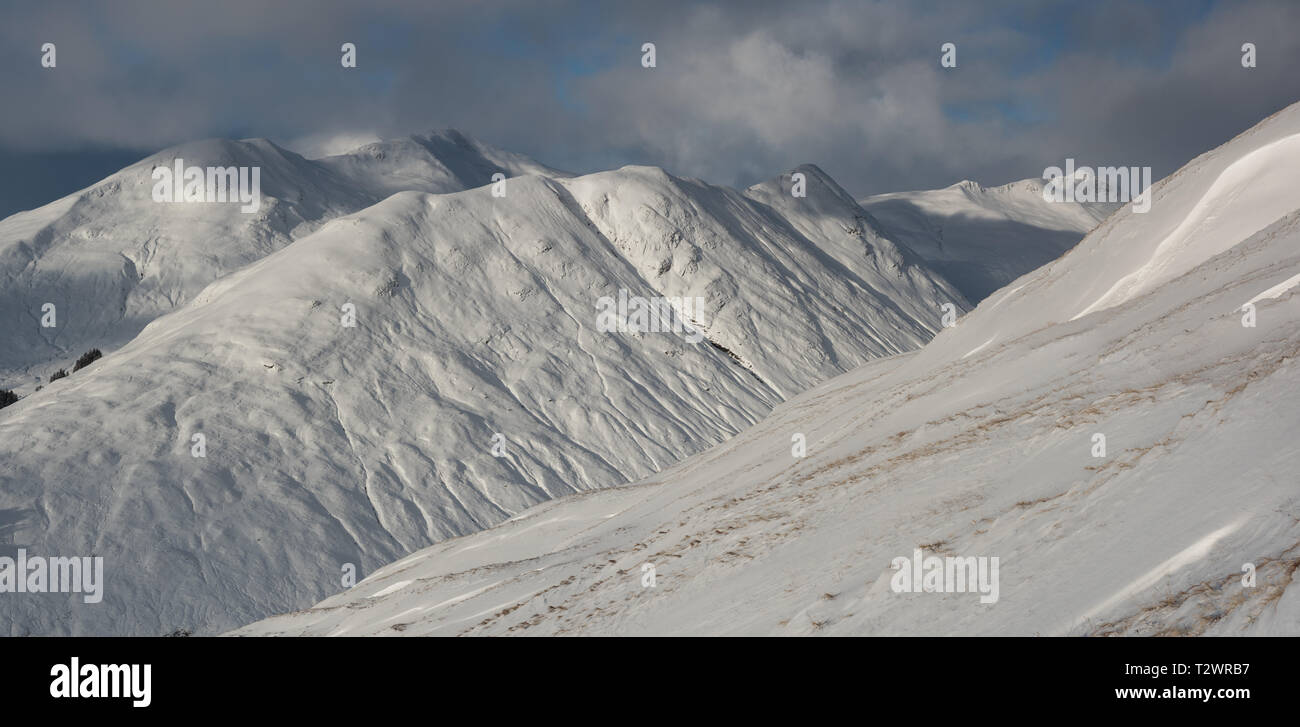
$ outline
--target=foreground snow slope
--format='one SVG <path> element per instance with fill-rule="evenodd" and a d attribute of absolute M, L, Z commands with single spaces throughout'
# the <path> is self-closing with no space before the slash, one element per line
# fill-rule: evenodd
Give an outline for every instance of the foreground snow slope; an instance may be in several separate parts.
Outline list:
<path fill-rule="evenodd" d="M 968 309 L 960 294 L 863 222 L 864 213 L 835 183 L 810 166 L 807 198 L 780 199 L 781 180 L 741 193 L 639 166 L 572 179 L 533 175 L 511 179 L 502 198 L 486 187 L 448 195 L 402 192 L 321 228 L 209 285 L 176 311 L 152 321 L 134 340 L 91 366 L 0 411 L 0 511 L 14 546 L 39 554 L 91 554 L 105 557 L 105 602 L 89 607 L 65 596 L 0 598 L 0 621 L 11 634 L 158 634 L 181 628 L 209 633 L 313 602 L 338 589 L 345 563 L 362 573 L 439 540 L 481 530 L 549 498 L 638 479 L 724 440 L 761 419 L 780 401 L 869 360 L 918 348 L 940 328 L 941 305 Z M 702 298 L 692 317 L 704 337 L 696 342 L 675 333 L 605 333 L 597 329 L 597 299 L 628 295 Z M 348 305 L 355 307 L 356 327 L 341 325 Z M 191 456 L 201 433 L 207 457 Z"/>
<path fill-rule="evenodd" d="M 973 181 L 963 181 L 944 189 L 876 195 L 862 200 L 862 205 L 885 234 L 911 249 L 954 284 L 970 300 L 976 303 L 1015 279 L 1059 257 L 1120 206 L 1114 203 L 1052 202 L 1043 200 L 1043 180 L 1028 179 L 1001 186 L 986 188 Z"/>
<path fill-rule="evenodd" d="M 1291 106 L 1159 183 L 1149 214 L 1120 210 L 1064 257 L 998 292 L 920 351 L 871 363 L 798 396 L 747 432 L 634 486 L 579 495 L 539 506 L 501 526 L 415 553 L 311 609 L 254 623 L 237 634 L 1000 634 L 1300 634 L 1300 495 L 1294 434 L 1300 422 L 1300 106 Z M 1000 558 L 999 598 L 987 605 L 971 592 L 894 593 L 892 561 L 919 548 L 928 555 Z M 807 437 L 808 457 L 792 457 L 791 437 Z M 1256 327 L 1243 327 L 1243 303 L 1255 304 Z M 643 586 L 645 564 L 655 566 L 655 587 Z M 1093 457 L 1097 433 L 1106 436 L 1105 456 Z"/>
<path fill-rule="evenodd" d="M 0 386 L 26 393 L 92 346 L 110 352 L 131 339 L 153 319 L 184 304 L 213 280 L 257 260 L 318 228 L 324 221 L 362 209 L 398 191 L 453 192 L 488 184 L 493 173 L 562 175 L 530 160 L 474 141 L 452 130 L 367 145 L 344 155 L 311 161 L 265 140 L 210 140 L 188 143 L 159 152 L 83 190 L 45 206 L 0 220 L 0 329 L 6 344 L 0 351 Z M 172 168 L 177 158 L 187 166 L 260 167 L 261 205 L 254 213 L 241 212 L 239 203 L 159 203 L 152 200 L 155 166 Z M 41 327 L 42 305 L 55 304 L 55 327 Z"/>

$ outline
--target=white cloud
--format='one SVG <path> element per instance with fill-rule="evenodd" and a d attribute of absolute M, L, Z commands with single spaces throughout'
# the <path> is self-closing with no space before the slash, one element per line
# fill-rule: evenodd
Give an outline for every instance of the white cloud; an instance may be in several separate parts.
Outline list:
<path fill-rule="evenodd" d="M 382 137 L 372 132 L 349 131 L 351 132 L 328 132 L 309 134 L 287 142 L 283 145 L 309 159 L 313 159 L 346 153 L 362 146 L 380 141 Z"/>

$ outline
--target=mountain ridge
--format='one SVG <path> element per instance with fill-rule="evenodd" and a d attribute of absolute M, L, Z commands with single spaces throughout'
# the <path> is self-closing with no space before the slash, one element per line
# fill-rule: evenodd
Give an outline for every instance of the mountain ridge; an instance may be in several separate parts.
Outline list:
<path fill-rule="evenodd" d="M 881 194 L 860 200 L 880 228 L 917 253 L 919 257 L 954 283 L 970 301 L 976 302 L 1028 272 L 1061 256 L 1122 204 L 1114 203 L 1049 202 L 1042 198 L 1043 180 L 1031 178 L 989 188 L 967 179 L 941 189 Z"/>
<path fill-rule="evenodd" d="M 920 350 L 873 361 L 802 393 L 742 434 L 638 483 L 548 502 L 492 529 L 432 546 L 374 571 L 367 580 L 310 608 L 247 625 L 232 635 L 778 634 L 795 635 L 1294 635 L 1300 632 L 1300 503 L 1291 484 L 1298 457 L 1288 440 L 1298 411 L 1300 208 L 1292 143 L 1300 137 L 1299 103 L 1203 155 L 1154 186 L 1151 212 L 1117 211 L 1070 252 L 999 290 Z M 919 551 L 923 558 L 1000 558 L 1001 586 L 992 593 L 967 588 L 899 589 L 900 565 Z M 1119 297 L 1106 297 L 1128 275 L 1170 255 L 1180 262 Z M 1182 223 L 1203 216 L 1217 221 L 1187 234 Z M 806 458 L 789 448 L 797 434 L 806 437 Z"/>
<path fill-rule="evenodd" d="M 756 423 L 781 399 L 868 359 L 917 347 L 941 328 L 942 304 L 967 310 L 961 294 L 882 238 L 851 233 L 861 209 L 814 178 L 808 181 L 809 212 L 644 167 L 578 177 L 520 176 L 505 181 L 503 198 L 490 186 L 449 193 L 400 191 L 359 210 L 321 222 L 278 248 L 213 280 L 94 364 L 0 411 L 0 451 L 13 468 L 0 475 L 0 511 L 8 514 L 13 541 L 33 552 L 92 552 L 105 556 L 110 583 L 103 603 L 84 611 L 53 597 L 3 603 L 11 633 L 209 633 L 324 596 L 339 584 L 339 570 L 348 563 L 362 572 L 437 540 L 482 529 L 556 495 L 618 484 L 660 469 Z M 623 291 L 645 297 L 691 297 L 705 301 L 698 323 L 708 340 L 694 345 L 673 334 L 603 332 L 596 328 L 596 300 Z"/>

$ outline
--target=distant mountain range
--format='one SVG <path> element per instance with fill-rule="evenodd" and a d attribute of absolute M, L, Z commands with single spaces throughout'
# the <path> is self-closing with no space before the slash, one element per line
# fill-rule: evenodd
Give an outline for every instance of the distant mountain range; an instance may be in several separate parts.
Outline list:
<path fill-rule="evenodd" d="M 1300 492 L 1296 485 L 1300 390 L 1300 105 L 1292 105 L 1156 184 L 1149 213 L 1120 209 L 1065 255 L 999 290 L 920 350 L 874 361 L 810 389 L 735 438 L 635 484 L 546 503 L 497 527 L 413 553 L 310 609 L 254 623 L 235 634 L 384 635 L 536 634 L 1137 635 L 1300 635 Z M 908 196 L 921 211 L 934 199 L 969 198 L 972 205 L 1019 194 L 1014 187 L 1003 192 L 965 188 Z M 959 231 L 979 217 L 916 219 L 961 260 Z M 888 206 L 895 197 L 867 200 L 869 210 Z M 1012 216 L 997 212 L 993 228 Z"/>
<path fill-rule="evenodd" d="M 318 600 L 340 588 L 348 567 L 361 575 L 424 546 L 488 528 L 553 497 L 633 482 L 729 439 L 808 387 L 877 359 L 915 350 L 970 307 L 970 299 L 892 229 L 811 164 L 741 192 L 639 166 L 575 177 L 449 131 L 364 146 L 344 155 L 309 160 L 264 140 L 194 142 L 160 152 L 69 197 L 0 221 L 0 316 L 7 345 L 0 353 L 0 384 L 23 398 L 0 411 L 0 550 L 104 556 L 106 596 L 94 606 L 52 595 L 0 600 L 0 620 L 12 635 L 212 633 Z M 158 167 L 260 169 L 261 200 L 252 214 L 235 204 L 155 202 Z M 601 331 L 597 321 L 599 299 L 700 300 L 686 322 L 696 334 Z M 105 356 L 66 378 L 49 377 L 92 347 Z M 46 303 L 56 311 L 56 326 L 41 326 Z M 1021 254 L 1003 272 L 1037 259 Z M 797 173 L 807 196 L 792 196 Z"/>

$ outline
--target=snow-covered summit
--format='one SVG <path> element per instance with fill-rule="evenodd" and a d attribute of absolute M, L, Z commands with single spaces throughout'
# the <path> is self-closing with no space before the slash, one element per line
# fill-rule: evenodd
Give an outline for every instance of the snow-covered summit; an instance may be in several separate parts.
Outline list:
<path fill-rule="evenodd" d="M 434 193 L 448 193 L 482 186 L 490 183 L 494 174 L 500 173 L 507 177 L 538 175 L 556 178 L 571 176 L 567 173 L 545 166 L 525 156 L 487 145 L 455 129 L 446 129 L 363 145 L 345 154 L 326 157 L 316 160 L 323 166 L 347 178 L 353 185 L 382 196 L 402 191 L 420 191 Z"/>
<path fill-rule="evenodd" d="M 211 281 L 257 260 L 318 228 L 324 222 L 365 208 L 398 191 L 453 192 L 489 184 L 494 173 L 563 175 L 517 154 L 501 151 L 452 130 L 364 146 L 345 155 L 310 161 L 265 139 L 232 140 L 212 139 L 185 143 L 156 153 L 80 191 L 45 206 L 0 220 L 0 324 L 7 344 L 0 353 L 0 386 L 28 393 L 56 368 L 63 367 L 91 346 L 110 351 L 132 339 L 149 321 L 182 305 Z M 156 168 L 172 170 L 179 159 L 184 167 L 259 168 L 260 199 L 254 213 L 244 212 L 238 202 L 162 203 L 153 200 Z M 56 326 L 40 326 L 44 304 L 54 305 Z"/>
<path fill-rule="evenodd" d="M 1028 179 L 989 188 L 967 179 L 942 189 L 877 195 L 862 200 L 862 204 L 885 234 L 911 249 L 958 287 L 969 300 L 978 301 L 1024 274 L 1061 256 L 1120 205 L 1114 203 L 1050 202 L 1043 198 L 1044 181 L 1040 179 Z"/>

